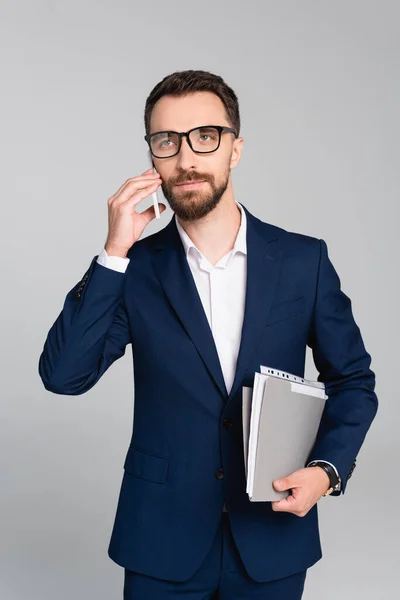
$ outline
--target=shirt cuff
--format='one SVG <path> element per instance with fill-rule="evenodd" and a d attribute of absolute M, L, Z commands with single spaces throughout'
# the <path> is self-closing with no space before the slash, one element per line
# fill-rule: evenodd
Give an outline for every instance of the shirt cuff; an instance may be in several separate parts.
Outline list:
<path fill-rule="evenodd" d="M 118 271 L 124 274 L 126 270 L 130 261 L 130 259 L 126 257 L 113 256 L 109 256 L 104 247 L 98 256 L 97 263 L 98 263 L 107 268 Z"/>

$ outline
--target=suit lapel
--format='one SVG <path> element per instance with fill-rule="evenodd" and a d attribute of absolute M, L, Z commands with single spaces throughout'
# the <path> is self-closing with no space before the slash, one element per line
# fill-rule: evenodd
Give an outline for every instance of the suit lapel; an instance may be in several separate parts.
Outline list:
<path fill-rule="evenodd" d="M 266 322 L 278 279 L 282 254 L 278 247 L 278 238 L 273 227 L 258 220 L 242 205 L 246 212 L 247 222 L 247 275 L 245 308 L 241 339 L 234 381 L 229 395 L 226 387 L 214 339 L 195 284 L 176 225 L 174 215 L 166 227 L 160 231 L 156 241 L 153 262 L 155 272 L 163 289 L 177 316 L 196 347 L 203 361 L 220 392 L 225 402 L 231 400 L 239 388 L 258 339 Z"/>
<path fill-rule="evenodd" d="M 241 385 L 247 366 L 250 362 L 260 336 L 267 321 L 277 284 L 282 260 L 282 251 L 279 247 L 279 239 L 276 228 L 267 223 L 261 221 L 254 216 L 242 205 L 246 212 L 247 220 L 247 266 L 246 297 L 241 338 L 234 380 L 228 398 L 228 402 L 233 398 Z"/>

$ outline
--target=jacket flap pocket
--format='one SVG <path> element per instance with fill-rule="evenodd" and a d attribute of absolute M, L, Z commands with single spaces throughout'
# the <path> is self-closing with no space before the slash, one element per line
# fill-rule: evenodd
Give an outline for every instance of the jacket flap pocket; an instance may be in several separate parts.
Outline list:
<path fill-rule="evenodd" d="M 137 477 L 158 483 L 162 483 L 166 482 L 169 461 L 168 458 L 144 451 L 134 446 L 130 446 L 124 464 L 124 469 Z"/>

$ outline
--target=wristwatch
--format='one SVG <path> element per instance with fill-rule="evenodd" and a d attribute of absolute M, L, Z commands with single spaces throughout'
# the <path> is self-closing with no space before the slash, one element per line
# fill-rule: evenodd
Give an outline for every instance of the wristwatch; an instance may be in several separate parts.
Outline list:
<path fill-rule="evenodd" d="M 325 470 L 328 475 L 330 483 L 330 488 L 321 496 L 328 496 L 333 492 L 339 490 L 341 482 L 341 478 L 340 477 L 331 466 L 331 465 L 325 462 L 316 460 L 309 463 L 306 467 L 312 467 L 319 466 Z"/>

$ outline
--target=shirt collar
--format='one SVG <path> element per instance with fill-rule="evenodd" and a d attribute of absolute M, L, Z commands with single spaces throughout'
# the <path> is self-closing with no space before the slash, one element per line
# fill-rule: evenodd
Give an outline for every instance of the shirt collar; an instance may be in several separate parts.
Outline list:
<path fill-rule="evenodd" d="M 241 221 L 237 236 L 235 242 L 234 246 L 231 251 L 232 256 L 239 251 L 247 255 L 246 231 L 247 227 L 246 215 L 244 210 L 241 204 L 236 201 L 235 202 L 237 205 L 241 212 Z M 203 256 L 199 249 L 195 245 L 187 233 L 179 222 L 175 213 L 175 222 L 183 244 L 186 256 L 187 257 L 191 247 L 193 247 L 203 259 Z"/>

